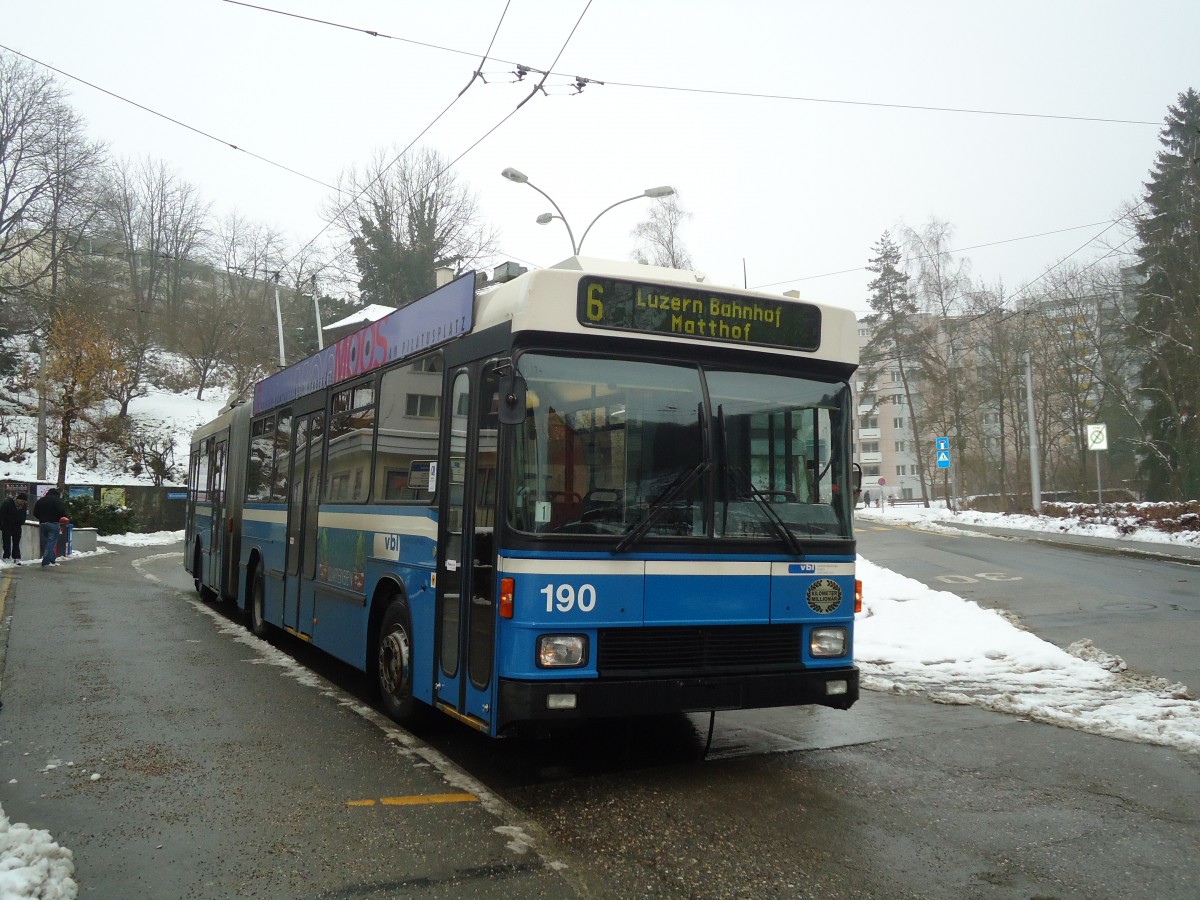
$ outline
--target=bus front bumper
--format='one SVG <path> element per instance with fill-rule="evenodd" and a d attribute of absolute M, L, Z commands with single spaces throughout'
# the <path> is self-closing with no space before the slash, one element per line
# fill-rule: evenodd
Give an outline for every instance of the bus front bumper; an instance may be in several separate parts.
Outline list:
<path fill-rule="evenodd" d="M 519 722 L 569 722 L 596 718 L 806 705 L 819 705 L 848 710 L 859 696 L 859 672 L 856 666 L 831 669 L 812 669 L 794 672 L 743 675 L 548 681 L 518 681 L 500 678 L 497 730 Z"/>

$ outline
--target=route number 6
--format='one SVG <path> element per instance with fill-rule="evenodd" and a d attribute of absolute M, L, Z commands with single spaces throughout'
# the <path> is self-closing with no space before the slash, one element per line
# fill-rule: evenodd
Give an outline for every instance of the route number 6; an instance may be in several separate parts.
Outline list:
<path fill-rule="evenodd" d="M 574 585 L 567 583 L 557 585 L 548 584 L 539 592 L 546 597 L 546 612 L 550 613 L 556 610 L 564 613 L 569 612 L 577 606 L 581 612 L 589 612 L 593 610 L 596 604 L 597 597 L 595 587 L 590 584 L 582 584 L 577 591 Z"/>

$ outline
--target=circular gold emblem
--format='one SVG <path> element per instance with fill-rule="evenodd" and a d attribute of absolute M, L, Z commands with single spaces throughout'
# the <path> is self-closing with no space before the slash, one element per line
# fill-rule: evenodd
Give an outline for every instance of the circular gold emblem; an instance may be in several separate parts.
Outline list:
<path fill-rule="evenodd" d="M 827 614 L 832 612 L 840 605 L 842 594 L 840 586 L 833 579 L 822 578 L 814 581 L 809 587 L 806 598 L 810 609 L 819 614 Z"/>

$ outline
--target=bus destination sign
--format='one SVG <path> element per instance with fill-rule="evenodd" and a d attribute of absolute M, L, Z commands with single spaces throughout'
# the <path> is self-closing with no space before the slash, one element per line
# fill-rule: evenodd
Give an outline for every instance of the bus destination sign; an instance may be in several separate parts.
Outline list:
<path fill-rule="evenodd" d="M 819 308 L 805 303 L 717 293 L 702 289 L 674 285 L 650 284 L 598 277 L 583 277 L 578 285 L 577 320 L 585 326 L 665 334 L 675 336 L 814 352 L 820 346 L 821 316 Z"/>

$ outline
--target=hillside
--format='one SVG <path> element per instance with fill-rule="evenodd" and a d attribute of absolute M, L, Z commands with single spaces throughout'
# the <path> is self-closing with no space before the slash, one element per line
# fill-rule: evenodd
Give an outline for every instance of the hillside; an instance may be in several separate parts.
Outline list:
<path fill-rule="evenodd" d="M 194 391 L 181 393 L 150 387 L 148 395 L 130 401 L 130 417 L 141 432 L 156 435 L 170 435 L 173 439 L 171 460 L 174 464 L 174 476 L 165 483 L 182 485 L 186 479 L 188 452 L 191 434 L 197 426 L 212 419 L 225 403 L 226 391 L 216 387 L 208 390 L 206 400 L 196 401 Z M 0 480 L 33 483 L 36 479 L 36 411 L 30 407 L 28 391 L 22 393 L 20 406 L 9 405 L 9 412 L 0 415 Z M 148 472 L 135 474 L 130 459 L 115 444 L 101 443 L 79 460 L 73 453 L 67 467 L 67 483 L 77 485 L 151 485 L 154 481 Z M 52 447 L 47 454 L 47 481 L 55 481 L 58 469 L 58 460 Z"/>

